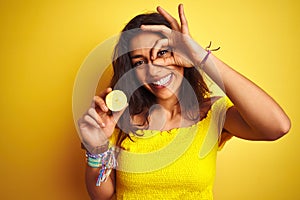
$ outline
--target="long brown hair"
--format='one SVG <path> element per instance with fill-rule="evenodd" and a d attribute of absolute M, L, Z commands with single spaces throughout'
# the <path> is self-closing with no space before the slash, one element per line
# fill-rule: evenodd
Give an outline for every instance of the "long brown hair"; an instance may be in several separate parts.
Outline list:
<path fill-rule="evenodd" d="M 129 105 L 127 109 L 119 120 L 118 124 L 121 128 L 118 136 L 117 145 L 121 145 L 122 141 L 127 137 L 129 132 L 135 133 L 138 128 L 130 123 L 133 116 L 140 114 L 144 117 L 144 124 L 148 123 L 149 110 L 152 105 L 156 103 L 156 97 L 142 86 L 138 86 L 139 82 L 133 73 L 127 73 L 134 68 L 131 63 L 129 46 L 131 40 L 136 34 L 138 32 L 141 25 L 164 25 L 170 28 L 172 27 L 163 16 L 158 13 L 148 13 L 146 14 L 142 14 L 135 17 L 125 26 L 121 33 L 119 40 L 114 49 L 113 62 L 113 69 L 114 73 L 110 85 L 112 88 L 116 89 L 115 86 L 126 72 L 127 76 L 122 82 L 122 87 L 127 87 L 124 91 L 129 98 Z M 180 99 L 184 108 L 181 108 L 183 115 L 187 118 L 194 120 L 200 119 L 200 110 L 195 117 L 194 109 L 196 104 L 198 109 L 205 99 L 209 95 L 209 90 L 200 73 L 195 67 L 191 68 L 184 68 L 184 77 L 187 81 L 186 82 L 192 87 L 187 87 L 187 84 L 182 83 L 178 96 Z M 188 94 L 195 94 L 197 98 L 191 98 Z M 130 88 L 136 88 L 135 91 L 130 91 Z"/>

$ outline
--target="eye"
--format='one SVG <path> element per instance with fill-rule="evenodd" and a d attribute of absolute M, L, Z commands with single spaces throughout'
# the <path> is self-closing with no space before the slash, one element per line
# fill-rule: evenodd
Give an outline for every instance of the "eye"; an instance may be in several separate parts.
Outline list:
<path fill-rule="evenodd" d="M 137 67 L 145 63 L 143 60 L 140 60 L 138 61 L 134 63 L 133 62 L 133 67 Z"/>
<path fill-rule="evenodd" d="M 161 50 L 157 52 L 157 56 L 160 57 L 162 57 L 169 53 L 169 49 L 163 49 L 165 50 Z"/>

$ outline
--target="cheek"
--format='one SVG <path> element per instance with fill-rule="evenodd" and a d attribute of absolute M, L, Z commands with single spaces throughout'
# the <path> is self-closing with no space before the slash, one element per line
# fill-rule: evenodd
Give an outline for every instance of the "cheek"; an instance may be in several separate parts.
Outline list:
<path fill-rule="evenodd" d="M 184 68 L 183 67 L 180 67 L 179 66 L 178 71 L 183 77 L 184 73 Z"/>
<path fill-rule="evenodd" d="M 178 69 L 174 70 L 176 75 L 180 81 L 181 80 L 184 78 L 184 68 L 176 68 Z"/>
<path fill-rule="evenodd" d="M 175 74 L 176 78 L 176 82 L 175 83 L 176 87 L 180 87 L 182 83 L 184 78 L 183 74 L 183 70 L 176 70 Z"/>
<path fill-rule="evenodd" d="M 140 70 L 136 70 L 135 72 L 137 80 L 142 83 L 146 81 L 145 80 L 146 75 L 144 70 L 138 69 Z"/>
<path fill-rule="evenodd" d="M 178 86 L 179 84 L 179 88 L 182 83 L 184 77 L 182 75 L 178 75 L 177 77 L 177 81 L 176 82 Z"/>

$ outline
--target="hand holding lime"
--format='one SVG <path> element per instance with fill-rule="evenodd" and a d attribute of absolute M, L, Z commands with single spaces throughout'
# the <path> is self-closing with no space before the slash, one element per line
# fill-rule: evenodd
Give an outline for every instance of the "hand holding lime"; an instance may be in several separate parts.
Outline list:
<path fill-rule="evenodd" d="M 127 102 L 127 98 L 123 91 L 119 90 L 114 90 L 108 94 L 105 99 L 107 107 L 112 111 L 119 111 L 126 107 Z"/>

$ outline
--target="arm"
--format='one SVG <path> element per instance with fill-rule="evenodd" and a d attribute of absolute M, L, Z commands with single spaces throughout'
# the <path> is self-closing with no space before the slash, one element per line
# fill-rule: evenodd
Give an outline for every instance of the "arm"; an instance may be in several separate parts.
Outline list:
<path fill-rule="evenodd" d="M 115 192 L 115 170 L 113 170 L 110 176 L 107 180 L 106 182 L 101 183 L 101 185 L 100 186 L 96 186 L 96 181 L 99 174 L 99 168 L 93 168 L 87 165 L 86 167 L 85 178 L 86 185 L 88 193 L 92 200 L 110 200 L 114 194 Z"/>
<path fill-rule="evenodd" d="M 82 141 L 86 149 L 90 152 L 96 154 L 94 150 L 106 143 L 108 138 L 112 135 L 118 120 L 126 108 L 110 116 L 108 108 L 104 100 L 107 94 L 113 90 L 110 88 L 108 88 L 99 95 L 94 97 L 92 105 L 84 115 L 78 120 L 78 124 Z M 106 181 L 101 183 L 100 186 L 96 186 L 96 182 L 99 175 L 100 168 L 93 168 L 87 165 L 86 167 L 85 180 L 87 189 L 91 199 L 96 200 L 103 200 L 110 199 L 114 195 L 115 189 L 115 171 L 113 170 L 110 175 Z"/>
<path fill-rule="evenodd" d="M 281 137 L 289 131 L 290 127 L 290 121 L 288 117 L 282 109 L 269 95 L 256 85 L 245 77 L 240 74 L 214 56 L 215 55 L 210 55 L 204 68 L 204 71 L 211 77 L 216 77 L 215 73 L 219 73 L 219 79 L 215 81 L 223 83 L 224 90 L 235 106 L 231 108 L 227 111 L 227 116 L 223 127 L 233 135 L 244 139 L 253 140 L 275 140 Z"/>
<path fill-rule="evenodd" d="M 279 138 L 288 132 L 290 128 L 290 121 L 288 117 L 277 103 L 265 92 L 252 82 L 240 74 L 211 54 L 208 58 L 203 69 L 223 90 L 235 105 L 227 111 L 227 115 L 224 127 L 231 135 L 250 140 L 274 140 Z M 183 5 L 181 4 L 178 11 L 181 24 L 179 25 L 175 18 L 174 18 L 159 6 L 157 11 L 162 15 L 170 22 L 172 29 L 162 26 L 142 26 L 142 30 L 162 32 L 169 40 L 162 40 L 157 42 L 153 49 L 153 54 L 154 62 L 159 65 L 175 65 L 187 67 L 198 66 L 206 55 L 208 53 L 189 36 L 188 24 L 183 11 Z M 161 59 L 156 57 L 157 50 L 164 46 L 171 46 L 174 52 L 172 57 Z"/>

